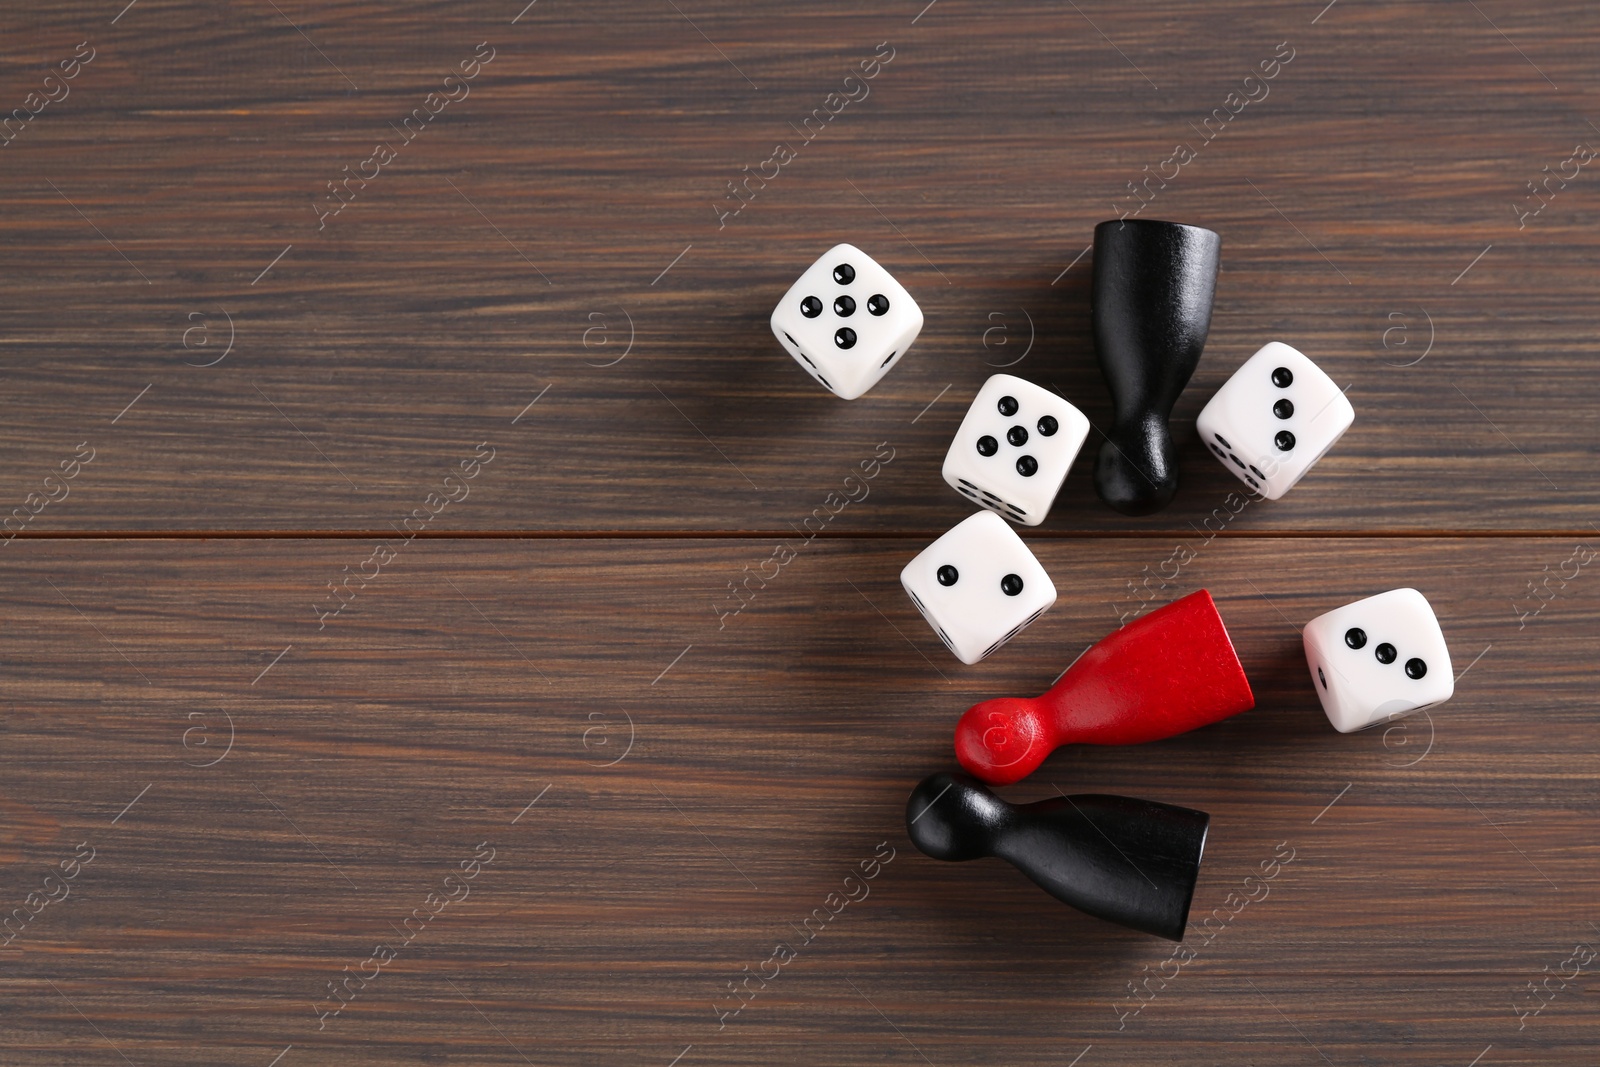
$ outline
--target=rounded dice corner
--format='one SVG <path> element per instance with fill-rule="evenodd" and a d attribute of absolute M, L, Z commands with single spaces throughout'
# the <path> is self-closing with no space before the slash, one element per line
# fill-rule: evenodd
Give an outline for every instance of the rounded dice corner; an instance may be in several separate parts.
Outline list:
<path fill-rule="evenodd" d="M 840 242 L 828 249 L 819 256 L 817 260 L 830 259 L 836 257 L 855 257 L 867 259 L 876 265 L 876 261 L 861 249 L 848 242 Z"/>
<path fill-rule="evenodd" d="M 1262 345 L 1250 358 L 1265 360 L 1271 359 L 1309 363 L 1315 365 L 1304 353 L 1295 347 L 1284 342 L 1273 340 Z"/>
<path fill-rule="evenodd" d="M 830 385 L 828 390 L 836 397 L 846 401 L 858 399 L 866 394 L 877 383 L 873 381 L 867 381 L 856 386 L 852 386 L 847 388 Z"/>
<path fill-rule="evenodd" d="M 964 652 L 954 645 L 946 641 L 946 646 L 958 660 L 965 665 L 973 666 L 980 663 L 998 649 L 992 649 L 977 653 Z"/>

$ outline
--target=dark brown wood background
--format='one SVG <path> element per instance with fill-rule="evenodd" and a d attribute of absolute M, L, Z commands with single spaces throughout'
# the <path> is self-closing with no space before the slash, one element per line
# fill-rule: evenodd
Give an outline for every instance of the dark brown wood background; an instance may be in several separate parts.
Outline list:
<path fill-rule="evenodd" d="M 0 552 L 0 915 L 29 914 L 63 859 L 95 857 L 0 950 L 0 1064 L 1153 1064 L 1593 1064 L 1600 1039 L 1600 791 L 1594 686 L 1600 578 L 1576 562 L 1600 546 L 1595 305 L 1600 175 L 1547 180 L 1600 141 L 1600 8 L 1579 2 L 1372 2 L 739 4 L 718 0 L 370 4 L 353 0 L 32 2 L 0 9 L 0 115 L 13 114 L 85 40 L 94 60 L 0 149 L 0 515 L 27 504 L 76 452 L 95 456 Z M 1047 523 L 1025 534 L 1062 590 L 1057 607 L 988 663 L 964 668 L 945 652 L 897 587 L 902 563 L 966 511 L 937 475 L 946 443 L 980 382 L 1000 367 L 1059 389 L 1103 428 L 1110 408 L 1089 341 L 1090 234 L 1180 142 L 1198 151 L 1143 214 L 1205 224 L 1224 237 L 1209 351 L 1176 413 L 1185 487 L 1161 515 L 1134 521 L 1101 507 L 1081 459 Z M 1207 809 L 1214 818 L 1183 967 L 1167 945 L 1058 906 L 999 861 L 940 865 L 904 839 L 903 799 L 920 776 L 952 766 L 950 727 L 972 701 L 1037 691 L 1141 602 L 1206 588 L 1216 596 L 1260 698 L 1251 714 L 1141 749 L 1061 751 L 1009 797 L 1114 791 Z M 1200 526 L 1240 486 L 1193 443 L 1193 416 L 1238 363 L 1271 338 L 1295 343 L 1348 388 L 1358 419 L 1340 445 L 1283 501 L 1252 504 L 1209 541 Z M 1454 701 L 1382 732 L 1334 734 L 1308 685 L 1296 630 L 1327 608 L 1406 584 L 1434 602 L 1461 676 Z M 913 290 L 928 321 L 910 356 L 859 402 L 823 395 L 770 338 L 765 317 L 797 272 L 839 239 L 861 244 Z M 493 62 L 322 230 L 315 205 L 484 41 Z M 719 228 L 726 183 L 757 166 L 874 51 L 894 57 L 781 174 Z M 895 459 L 736 616 L 724 595 L 883 442 Z M 891 848 L 893 861 L 734 1017 L 728 984 L 757 971 L 862 861 Z M 496 858 L 335 1016 L 327 984 L 358 971 L 484 842 Z M 414 542 L 394 530 L 482 442 L 495 457 Z M 1203 146 L 1197 128 L 1261 62 L 1293 50 L 1267 93 Z M 359 570 L 381 539 L 397 554 L 341 614 L 318 623 L 331 583 Z M 1291 851 L 1263 899 L 1238 907 L 1244 877 Z M 1181 544 L 1199 555 L 1174 579 L 1144 583 Z"/>

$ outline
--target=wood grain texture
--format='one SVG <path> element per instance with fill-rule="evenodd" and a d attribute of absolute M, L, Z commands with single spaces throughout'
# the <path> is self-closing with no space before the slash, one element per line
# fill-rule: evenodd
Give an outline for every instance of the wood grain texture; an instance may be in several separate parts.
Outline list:
<path fill-rule="evenodd" d="M 1102 1064 L 1268 1062 L 1464 1064 L 1492 1043 L 1492 1062 L 1588 1063 L 1597 1019 L 1590 974 L 1574 980 L 1535 1017 L 1515 1013 L 1527 983 L 1559 971 L 1576 943 L 1596 943 L 1594 658 L 1600 615 L 1587 571 L 1523 627 L 1509 605 L 1524 577 L 1571 554 L 1567 540 L 1520 538 L 1371 543 L 1368 539 L 1215 540 L 1161 598 L 1206 586 L 1217 599 L 1258 695 L 1258 709 L 1199 732 L 1140 748 L 1062 750 L 1008 796 L 1028 801 L 1063 791 L 1125 792 L 1209 810 L 1214 819 L 1188 941 L 1196 956 L 1134 1017 L 1128 984 L 1159 972 L 1173 947 L 1072 913 L 997 861 L 942 865 L 915 852 L 903 836 L 903 802 L 917 778 L 952 765 L 950 729 L 968 704 L 999 693 L 1035 693 L 1111 626 L 1128 577 L 1167 547 L 1128 538 L 1043 542 L 1040 556 L 1063 592 L 1059 605 L 992 660 L 967 669 L 947 655 L 898 588 L 897 572 L 918 541 L 816 541 L 720 631 L 710 600 L 729 575 L 771 551 L 767 541 L 419 541 L 322 631 L 305 605 L 364 546 L 330 541 L 24 543 L 6 564 L 4 807 L 30 817 L 8 825 L 0 892 L 17 905 L 79 841 L 97 850 L 65 901 L 47 906 L 5 950 L 6 1063 L 265 1063 L 292 1044 L 282 1063 L 667 1063 L 693 1044 L 683 1063 L 1002 1063 Z M 1316 706 L 1296 628 L 1327 607 L 1408 582 L 1434 600 L 1462 678 L 1451 703 L 1386 731 L 1335 735 Z M 322 1030 L 315 1005 L 331 980 L 358 970 L 485 840 L 496 859 Z M 883 841 L 895 852 L 863 900 L 847 905 L 727 1026 L 728 983 L 757 970 Z M 1260 899 L 1241 907 L 1239 894 L 1275 855 L 1291 855 Z"/>
<path fill-rule="evenodd" d="M 107 455 L 73 501 L 32 523 L 34 530 L 383 530 L 462 449 L 486 438 L 516 443 L 490 491 L 442 525 L 461 530 L 782 530 L 874 442 L 890 437 L 906 454 L 862 528 L 937 533 L 962 513 L 936 469 L 966 403 L 997 364 L 1059 389 L 1104 427 L 1110 407 L 1089 340 L 1087 247 L 1094 223 L 1138 206 L 1129 189 L 1187 144 L 1197 157 L 1149 193 L 1144 214 L 1206 224 L 1224 236 L 1223 266 L 1209 351 L 1175 415 L 1187 452 L 1178 504 L 1139 528 L 1185 531 L 1237 484 L 1193 445 L 1192 420 L 1209 394 L 1266 339 L 1294 342 L 1350 389 L 1357 424 L 1291 498 L 1250 519 L 1271 530 L 1579 530 L 1598 520 L 1591 275 L 1599 204 L 1590 170 L 1528 192 L 1597 135 L 1587 116 L 1600 14 L 1590 5 L 1336 4 L 1241 2 L 1131 7 L 936 3 L 893 7 L 600 3 L 523 5 L 144 3 L 111 24 L 98 4 L 11 6 L 0 18 L 10 107 L 87 38 L 96 55 L 71 86 L 0 151 L 5 409 L 0 438 L 14 500 L 85 438 Z M 899 276 L 923 303 L 928 322 L 910 357 L 858 403 L 825 396 L 778 348 L 765 323 L 774 301 L 819 252 L 838 239 L 857 241 Z M 496 57 L 333 218 L 327 185 L 359 167 L 482 41 Z M 834 91 L 861 92 L 731 219 L 725 186 L 772 155 Z M 1082 463 L 1046 529 L 1116 531 L 1129 525 L 1095 501 Z M 857 89 L 842 80 L 885 43 L 893 59 Z M 1259 64 L 1293 53 L 1268 84 L 1242 82 Z M 1242 92 L 1267 95 L 1214 126 Z"/>
<path fill-rule="evenodd" d="M 755 5 L 727 1 L 426 3 L 72 0 L 0 10 L 0 458 L 0 693 L 0 1065 L 729 1064 L 1593 1064 L 1596 968 L 1574 948 L 1600 945 L 1594 573 L 1571 562 L 1600 535 L 1593 296 L 1597 176 L 1562 164 L 1595 142 L 1594 5 L 1352 3 Z M 967 511 L 937 474 L 948 441 L 978 385 L 1001 368 L 1058 389 L 1103 428 L 1110 406 L 1091 348 L 1086 245 L 1182 143 L 1195 153 L 1140 212 L 1216 228 L 1225 249 L 1210 345 L 1175 415 L 1184 487 L 1168 511 L 1131 521 L 1099 505 L 1081 460 L 1045 525 L 1025 533 L 1062 592 L 1056 608 L 989 661 L 968 669 L 947 655 L 898 589 L 902 563 Z M 998 862 L 937 864 L 905 841 L 902 804 L 917 779 L 950 766 L 954 720 L 980 698 L 1040 692 L 1085 647 L 1134 614 L 1203 586 L 1215 594 L 1259 698 L 1256 711 L 1196 733 L 1137 749 L 1063 750 L 1008 797 L 1113 791 L 1202 808 L 1214 816 L 1186 951 L 1077 915 Z M 1451 703 L 1382 731 L 1335 735 L 1310 690 L 1296 630 L 1327 608 L 1407 584 L 1434 602 L 1461 676 Z M 1269 338 L 1295 343 L 1349 389 L 1356 426 L 1285 500 L 1239 506 L 1239 484 L 1195 446 L 1192 420 L 1233 368 Z M 840 239 L 868 249 L 917 296 L 928 322 L 911 355 L 861 401 L 822 395 L 769 336 L 770 306 L 814 256 Z M 894 58 L 733 217 L 725 186 L 768 159 L 874 53 Z M 493 55 L 411 140 L 395 129 L 465 62 Z M 380 140 L 400 147 L 335 215 L 327 184 L 358 170 Z M 847 876 L 887 851 L 865 898 L 832 912 Z M 775 977 L 729 992 L 782 942 L 799 952 Z M 1264 98 L 1243 80 L 1288 48 Z M 786 543 L 794 561 L 731 598 Z M 64 93 L 51 71 L 89 51 Z"/>

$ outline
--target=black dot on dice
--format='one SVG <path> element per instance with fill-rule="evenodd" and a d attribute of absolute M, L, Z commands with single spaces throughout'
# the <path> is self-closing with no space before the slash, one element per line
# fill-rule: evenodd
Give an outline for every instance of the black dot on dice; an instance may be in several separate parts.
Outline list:
<path fill-rule="evenodd" d="M 1005 595 L 1014 597 L 1020 594 L 1024 587 L 1023 580 L 1017 574 L 1007 574 L 1001 579 L 1000 586 Z"/>
<path fill-rule="evenodd" d="M 1292 384 L 1294 376 L 1288 368 L 1284 367 L 1278 367 L 1271 373 L 1271 379 L 1274 385 L 1280 388 L 1287 388 Z"/>
<path fill-rule="evenodd" d="M 883 294 L 875 294 L 868 299 L 867 303 L 867 307 L 870 313 L 875 316 L 881 316 L 887 313 L 889 306 L 889 301 Z"/>
<path fill-rule="evenodd" d="M 998 449 L 998 442 L 993 436 L 985 435 L 978 439 L 976 443 L 976 448 L 980 455 L 987 457 L 995 455 Z"/>
<path fill-rule="evenodd" d="M 851 283 L 854 279 L 856 273 L 853 267 L 847 263 L 841 263 L 834 268 L 833 273 L 834 280 L 839 284 L 843 285 Z"/>
<path fill-rule="evenodd" d="M 802 314 L 808 318 L 814 318 L 820 315 L 823 309 L 823 304 L 816 296 L 807 296 L 802 301 L 800 306 Z"/>
<path fill-rule="evenodd" d="M 1020 446 L 1026 443 L 1029 435 L 1027 431 L 1023 426 L 1012 426 L 1007 433 L 1007 441 L 1014 446 Z"/>
<path fill-rule="evenodd" d="M 1274 442 L 1278 449 L 1284 451 L 1289 451 L 1294 448 L 1296 441 L 1294 434 L 1289 431 L 1285 430 L 1279 432 L 1275 435 Z"/>
<path fill-rule="evenodd" d="M 834 340 L 837 346 L 842 349 L 848 349 L 852 347 L 856 344 L 857 337 L 855 331 L 847 327 L 842 327 L 836 331 Z"/>
<path fill-rule="evenodd" d="M 947 564 L 940 567 L 936 573 L 936 577 L 939 583 L 944 586 L 953 586 L 958 581 L 959 575 L 957 568 Z"/>
<path fill-rule="evenodd" d="M 1352 627 L 1346 631 L 1344 638 L 1346 645 L 1352 649 L 1359 649 L 1364 647 L 1367 642 L 1367 636 L 1364 630 L 1358 627 Z"/>
<path fill-rule="evenodd" d="M 1288 419 L 1293 415 L 1294 409 L 1293 403 L 1287 399 L 1280 399 L 1272 406 L 1273 414 L 1280 419 Z"/>
<path fill-rule="evenodd" d="M 1426 675 L 1427 669 L 1426 663 L 1421 658 L 1411 658 L 1406 663 L 1404 669 L 1408 677 L 1414 680 L 1421 679 Z"/>
<path fill-rule="evenodd" d="M 853 314 L 856 308 L 855 300 L 851 297 L 847 295 L 841 295 L 835 299 L 833 307 L 836 314 L 842 317 L 847 317 Z"/>
<path fill-rule="evenodd" d="M 1374 650 L 1375 657 L 1381 664 L 1391 664 L 1397 657 L 1397 650 L 1393 645 L 1386 642 L 1377 645 Z"/>
<path fill-rule="evenodd" d="M 1059 427 L 1058 421 L 1052 416 L 1046 415 L 1040 418 L 1037 423 L 1038 432 L 1043 436 L 1052 436 L 1058 431 Z"/>
<path fill-rule="evenodd" d="M 1218 443 L 1219 443 L 1225 448 L 1231 449 L 1232 447 L 1228 441 L 1219 434 L 1214 433 L 1214 437 Z"/>
<path fill-rule="evenodd" d="M 1019 474 L 1024 477 L 1031 477 L 1038 471 L 1038 463 L 1036 459 L 1029 455 L 1023 455 L 1016 460 L 1016 469 Z"/>
<path fill-rule="evenodd" d="M 1008 395 L 1000 398 L 997 404 L 997 409 L 1002 415 L 1009 416 L 1013 415 L 1019 410 L 1019 406 L 1018 402 L 1015 398 Z"/>

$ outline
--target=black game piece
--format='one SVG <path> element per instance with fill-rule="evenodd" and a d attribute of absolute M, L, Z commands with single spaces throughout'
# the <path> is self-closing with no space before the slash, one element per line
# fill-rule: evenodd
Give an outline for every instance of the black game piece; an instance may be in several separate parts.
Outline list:
<path fill-rule="evenodd" d="M 924 779 L 909 797 L 906 814 L 908 835 L 919 850 L 938 860 L 963 861 L 992 855 L 1007 860 L 1053 896 L 1093 916 L 1174 941 L 1182 941 L 1210 818 L 1200 811 L 1121 796 L 1094 794 L 1054 797 L 1026 805 L 1011 805 L 968 774 L 940 773 Z"/>
<path fill-rule="evenodd" d="M 1113 220 L 1095 227 L 1092 318 L 1099 361 L 1114 401 L 1114 422 L 1098 454 L 1095 478 L 1098 495 L 1115 510 L 1130 515 L 1151 514 L 1168 504 L 1177 490 L 1176 457 L 1168 426 L 1171 410 L 1197 365 L 1208 334 L 1220 251 L 1220 236 L 1211 230 L 1155 220 Z"/>

